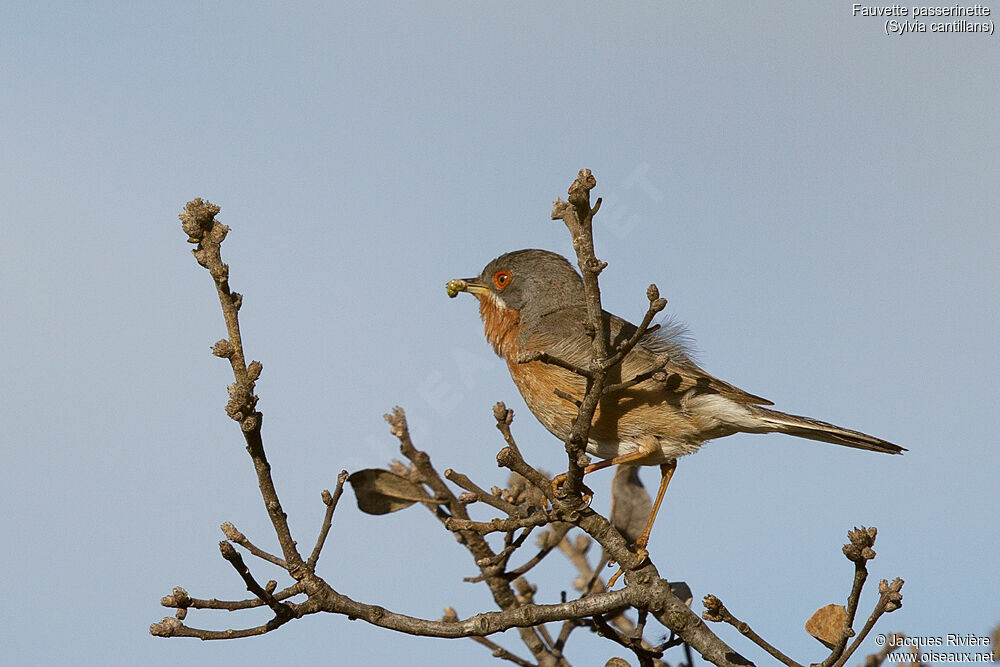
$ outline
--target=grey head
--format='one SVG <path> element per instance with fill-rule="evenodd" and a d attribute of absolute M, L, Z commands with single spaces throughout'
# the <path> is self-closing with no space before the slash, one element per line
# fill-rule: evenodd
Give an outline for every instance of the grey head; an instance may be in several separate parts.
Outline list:
<path fill-rule="evenodd" d="M 582 280 L 569 261 L 561 255 L 541 249 L 524 249 L 503 254 L 487 264 L 476 281 L 481 285 L 487 287 L 495 298 L 507 307 L 521 312 L 522 319 L 536 317 L 567 307 L 585 305 L 585 299 Z"/>

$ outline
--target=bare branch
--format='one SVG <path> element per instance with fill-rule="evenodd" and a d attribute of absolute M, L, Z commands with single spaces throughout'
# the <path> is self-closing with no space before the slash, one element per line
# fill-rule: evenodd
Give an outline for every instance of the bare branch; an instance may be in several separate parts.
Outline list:
<path fill-rule="evenodd" d="M 343 491 L 344 484 L 348 477 L 347 470 L 342 470 L 338 475 L 334 492 L 332 496 L 328 490 L 324 490 L 322 496 L 323 501 L 326 506 L 325 516 L 318 536 L 316 544 L 307 562 L 307 567 L 310 571 L 314 571 L 327 537 L 332 525 L 332 519 L 338 503 Z"/>
<path fill-rule="evenodd" d="M 228 541 L 221 541 L 219 545 L 222 555 L 234 568 L 243 579 L 249 591 L 266 603 L 275 612 L 275 618 L 283 623 L 295 617 L 292 607 L 275 599 L 272 593 L 257 583 L 242 557 Z"/>
<path fill-rule="evenodd" d="M 511 433 L 510 426 L 513 420 L 514 412 L 506 407 L 504 403 L 500 402 L 494 405 L 494 415 L 497 421 L 496 426 L 503 436 L 507 446 L 497 454 L 497 464 L 519 474 L 526 479 L 542 493 L 553 504 L 558 501 L 551 487 L 551 482 L 547 477 L 525 462 Z"/>
<path fill-rule="evenodd" d="M 522 518 L 494 519 L 488 522 L 482 522 L 450 518 L 446 520 L 445 525 L 449 530 L 458 531 L 473 531 L 482 535 L 498 532 L 507 532 L 523 528 L 543 526 L 555 520 L 544 510 L 539 509 Z"/>
<path fill-rule="evenodd" d="M 227 639 L 265 634 L 294 618 L 318 612 L 339 614 L 398 632 L 429 637 L 472 638 L 501 659 L 523 667 L 569 667 L 562 652 L 573 629 L 584 624 L 633 652 L 641 665 L 658 665 L 663 650 L 684 642 L 712 663 L 729 667 L 752 664 L 720 640 L 676 594 L 650 561 L 640 560 L 619 531 L 581 498 L 591 424 L 600 398 L 661 377 L 670 357 L 660 355 L 646 371 L 609 385 L 611 374 L 643 338 L 658 328 L 651 320 L 667 306 L 654 284 L 647 291 L 649 305 L 638 326 L 625 340 L 611 341 L 607 316 L 602 311 L 598 276 L 606 266 L 594 253 L 593 220 L 602 200 L 590 207 L 590 191 L 597 183 L 589 170 L 581 170 L 569 191 L 568 202 L 556 201 L 552 216 L 563 220 L 571 232 L 584 287 L 588 332 L 592 338 L 590 364 L 584 368 L 544 352 L 520 354 L 517 363 L 541 361 L 583 376 L 587 388 L 582 398 L 556 393 L 579 408 L 565 445 L 569 459 L 563 493 L 554 488 L 548 476 L 525 462 L 511 432 L 513 412 L 498 402 L 493 413 L 506 445 L 497 456 L 498 464 L 516 473 L 507 490 L 486 491 L 464 475 L 449 469 L 439 475 L 428 454 L 415 448 L 401 407 L 385 416 L 409 465 L 398 464 L 404 481 L 429 497 L 425 505 L 468 551 L 480 571 L 472 580 L 486 582 L 499 609 L 460 619 L 450 608 L 439 622 L 408 616 L 341 595 L 315 573 L 348 473 L 340 472 L 334 493 L 322 492 L 326 511 L 316 542 L 306 562 L 298 552 L 276 492 L 263 446 L 255 386 L 262 370 L 259 362 L 246 363 L 237 316 L 243 298 L 229 289 L 229 268 L 221 261 L 221 244 L 229 229 L 214 219 L 220 209 L 199 199 L 189 203 L 181 217 L 198 262 L 210 271 L 216 286 L 228 334 L 213 347 L 213 355 L 230 360 L 236 382 L 229 389 L 228 415 L 239 423 L 258 477 L 261 495 L 282 551 L 282 557 L 259 549 L 230 523 L 222 525 L 228 538 L 254 555 L 287 571 L 297 582 L 277 593 L 275 580 L 260 586 L 232 544 L 220 542 L 220 549 L 256 598 L 241 601 L 195 600 L 179 587 L 161 602 L 178 613 L 150 627 L 153 635 Z M 853 530 L 844 554 L 855 563 L 855 577 L 847 607 L 849 620 L 824 667 L 841 667 L 860 645 L 881 615 L 899 607 L 902 580 L 881 583 L 879 600 L 858 637 L 847 647 L 867 571 L 865 562 L 873 556 L 874 528 Z M 535 603 L 536 587 L 522 577 L 559 544 L 581 572 L 582 594 L 578 599 L 552 604 Z M 267 605 L 275 616 L 265 625 L 233 630 L 202 630 L 184 624 L 187 609 L 248 609 Z M 625 589 L 609 592 L 584 554 L 591 539 L 600 544 L 606 556 L 620 563 L 625 573 Z M 707 596 L 705 619 L 728 622 L 789 667 L 802 667 L 759 637 L 747 624 L 733 617 L 717 598 Z M 548 526 L 538 553 L 518 568 L 506 571 L 511 559 L 535 527 Z M 516 628 L 535 662 L 519 657 L 486 636 Z M 670 640 L 652 647 L 643 636 L 650 614 L 671 631 Z M 467 506 L 475 501 L 493 507 L 505 516 L 488 521 L 472 521 Z M 497 552 L 483 536 L 493 532 L 505 532 L 503 548 Z M 560 634 L 553 639 L 545 623 L 561 622 Z M 566 537 L 574 525 L 586 533 L 573 542 Z M 640 617 L 636 626 L 623 612 L 634 609 Z M 299 604 L 289 599 L 301 593 L 308 598 Z M 447 479 L 465 491 L 459 497 Z"/>
<path fill-rule="evenodd" d="M 704 604 L 706 610 L 703 614 L 703 619 L 714 622 L 724 622 L 730 624 L 756 644 L 778 660 L 789 667 L 804 667 L 799 663 L 793 660 L 762 638 L 746 623 L 734 617 L 719 599 L 713 595 L 705 595 Z"/>
<path fill-rule="evenodd" d="M 516 361 L 521 364 L 537 361 L 563 368 L 572 372 L 585 378 L 592 378 L 592 374 L 590 370 L 576 365 L 540 350 L 527 350 L 518 354 Z"/>
<path fill-rule="evenodd" d="M 471 637 L 472 640 L 490 649 L 493 657 L 508 661 L 521 667 L 535 667 L 535 665 L 525 660 L 510 652 L 506 649 L 484 637 Z"/>
<path fill-rule="evenodd" d="M 871 614 L 860 632 L 843 655 L 834 663 L 834 667 L 842 667 L 850 657 L 860 646 L 883 613 L 890 613 L 900 607 L 902 598 L 900 591 L 904 583 L 902 579 L 896 578 L 890 583 L 885 580 L 881 580 L 879 586 L 880 598 Z"/>
<path fill-rule="evenodd" d="M 513 577 L 523 576 L 548 555 L 563 539 L 565 535 L 573 526 L 571 524 L 561 523 L 549 524 L 549 531 L 544 532 L 542 538 L 539 538 L 540 546 L 540 550 L 536 555 L 519 567 L 507 573 L 506 576 Z"/>
<path fill-rule="evenodd" d="M 830 655 L 823 661 L 822 667 L 829 667 L 839 662 L 847 645 L 849 638 L 854 635 L 853 626 L 862 590 L 868 575 L 867 568 L 867 561 L 873 559 L 876 555 L 872 548 L 878 532 L 875 527 L 867 528 L 863 526 L 859 528 L 855 528 L 848 533 L 849 542 L 843 546 L 842 550 L 845 556 L 855 564 L 855 573 L 851 591 L 849 595 L 846 608 L 847 614 L 839 640 L 832 650 Z"/>
<path fill-rule="evenodd" d="M 656 360 L 653 366 L 648 370 L 635 376 L 629 380 L 619 383 L 608 385 L 603 389 L 604 396 L 620 392 L 651 379 L 656 379 L 664 382 L 666 378 L 662 371 L 670 360 L 668 355 L 660 355 Z"/>
<path fill-rule="evenodd" d="M 596 181 L 589 169 L 582 169 L 568 191 L 568 203 L 557 200 L 553 206 L 552 218 L 563 220 L 570 232 L 582 275 L 589 326 L 593 332 L 591 374 L 588 378 L 587 390 L 566 443 L 569 464 L 564 490 L 571 495 L 579 495 L 582 491 L 584 469 L 589 462 L 585 452 L 591 425 L 602 390 L 607 369 L 603 364 L 609 357 L 609 335 L 607 322 L 603 316 L 598 275 L 607 266 L 595 257 L 592 228 L 593 216 L 599 207 L 590 208 L 590 191 L 596 185 Z"/>
<path fill-rule="evenodd" d="M 449 520 L 470 521 L 466 506 L 454 495 L 434 468 L 426 452 L 420 451 L 413 446 L 403 410 L 397 407 L 386 418 L 390 425 L 392 433 L 399 439 L 401 451 L 413 464 L 422 482 L 431 488 L 439 501 L 447 503 L 452 515 L 452 519 L 442 516 L 440 509 L 435 508 L 439 518 L 444 522 Z M 502 576 L 501 568 L 497 566 L 480 568 L 496 602 L 503 611 L 513 610 L 519 605 L 506 578 Z M 522 640 L 540 663 L 547 666 L 556 664 L 549 649 L 531 624 L 517 626 Z M 476 563 L 490 561 L 496 554 L 482 536 L 474 531 L 464 530 L 456 533 L 460 541 L 470 552 Z"/>
<path fill-rule="evenodd" d="M 487 492 L 473 482 L 465 475 L 448 468 L 444 474 L 445 478 L 471 493 L 475 496 L 478 501 L 488 504 L 512 517 L 519 516 L 523 516 L 521 509 L 505 500 Z"/>
<path fill-rule="evenodd" d="M 519 657 L 492 641 L 484 637 L 471 637 L 472 640 L 490 649 L 493 656 L 513 663 L 522 667 L 536 667 L 535 665 Z M 447 622 L 454 622 L 458 621 L 458 617 L 457 613 L 453 607 L 446 607 L 445 614 L 441 620 Z"/>
<path fill-rule="evenodd" d="M 300 578 L 305 575 L 301 570 L 302 560 L 297 550 L 275 488 L 261 438 L 262 414 L 255 409 L 257 398 L 254 394 L 255 383 L 261 373 L 261 363 L 246 364 L 239 324 L 238 312 L 242 303 L 242 296 L 231 291 L 229 284 L 229 267 L 221 260 L 221 245 L 230 229 L 216 220 L 220 207 L 198 198 L 189 202 L 180 216 L 184 232 L 188 234 L 188 242 L 198 245 L 192 252 L 198 263 L 209 271 L 215 284 L 228 333 L 226 344 L 216 344 L 215 352 L 229 358 L 236 382 L 229 388 L 230 400 L 226 407 L 227 414 L 239 423 L 257 474 L 259 486 L 265 506 L 292 576 Z"/>
<path fill-rule="evenodd" d="M 284 560 L 260 549 L 250 542 L 248 538 L 242 533 L 230 522 L 226 522 L 221 525 L 221 530 L 228 539 L 244 547 L 253 555 L 261 559 L 271 563 L 283 569 L 287 570 L 287 565 Z"/>
<path fill-rule="evenodd" d="M 183 610 L 190 609 L 203 609 L 235 611 L 260 607 L 267 605 L 261 598 L 257 597 L 245 600 L 233 601 L 193 598 L 189 596 L 186 590 L 180 587 L 175 587 L 172 594 L 161 599 L 161 606 Z M 282 601 L 305 592 L 305 588 L 302 582 L 297 582 L 291 586 L 272 594 L 275 600 Z"/>

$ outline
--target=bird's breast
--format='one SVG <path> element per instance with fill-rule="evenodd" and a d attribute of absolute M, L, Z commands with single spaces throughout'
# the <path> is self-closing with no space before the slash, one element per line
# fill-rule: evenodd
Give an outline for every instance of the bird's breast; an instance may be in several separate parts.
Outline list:
<path fill-rule="evenodd" d="M 478 296 L 480 315 L 484 324 L 484 332 L 488 341 L 492 346 L 496 354 L 507 359 L 516 359 L 518 351 L 517 339 L 520 322 L 520 313 L 515 310 L 501 306 L 492 294 Z"/>
<path fill-rule="evenodd" d="M 602 398 L 597 407 L 589 434 L 588 453 L 605 459 L 631 452 L 654 438 L 660 446 L 661 453 L 642 463 L 660 463 L 697 450 L 708 435 L 699 420 L 680 406 L 677 398 L 666 394 L 658 388 L 652 389 L 645 382 L 631 389 Z M 532 413 L 546 429 L 562 441 L 568 438 L 578 411 L 577 405 L 558 394 L 568 395 L 577 401 L 583 400 L 586 384 L 583 378 L 565 369 L 539 361 L 518 364 L 515 358 L 508 358 L 507 363 L 511 376 Z"/>

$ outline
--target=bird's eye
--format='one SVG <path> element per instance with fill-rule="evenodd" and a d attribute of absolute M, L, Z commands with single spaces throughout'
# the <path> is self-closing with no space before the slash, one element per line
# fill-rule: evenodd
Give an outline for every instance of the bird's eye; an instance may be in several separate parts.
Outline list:
<path fill-rule="evenodd" d="M 505 270 L 501 270 L 494 274 L 493 281 L 496 287 L 501 290 L 506 289 L 512 278 L 511 273 Z"/>

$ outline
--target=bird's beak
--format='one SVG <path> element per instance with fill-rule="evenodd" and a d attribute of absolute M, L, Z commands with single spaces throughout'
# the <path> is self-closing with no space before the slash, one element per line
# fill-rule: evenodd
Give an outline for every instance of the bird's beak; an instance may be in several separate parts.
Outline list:
<path fill-rule="evenodd" d="M 490 293 L 489 288 L 480 282 L 478 277 L 472 278 L 450 280 L 446 285 L 446 291 L 449 297 L 453 298 L 457 296 L 459 292 L 467 292 L 477 296 Z"/>

